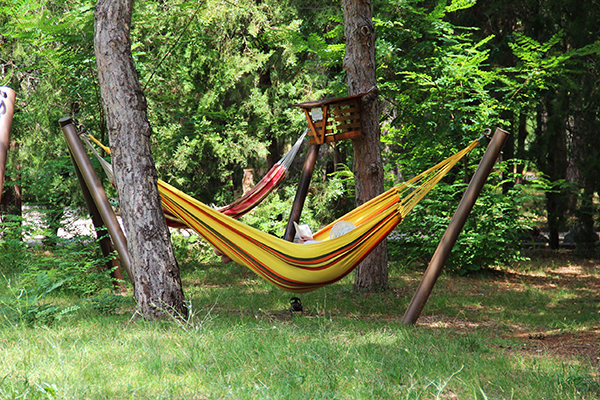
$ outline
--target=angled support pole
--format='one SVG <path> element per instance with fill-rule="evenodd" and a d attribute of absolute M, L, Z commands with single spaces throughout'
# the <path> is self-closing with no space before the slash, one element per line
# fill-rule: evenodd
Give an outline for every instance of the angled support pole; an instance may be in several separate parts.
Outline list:
<path fill-rule="evenodd" d="M 294 222 L 299 222 L 301 213 L 308 191 L 313 172 L 320 146 L 320 144 L 311 144 L 307 153 L 298 187 L 286 229 L 284 239 L 291 242 L 294 240 L 295 234 L 295 229 Z"/>
<path fill-rule="evenodd" d="M 14 112 L 14 107 L 16 96 L 16 92 L 12 89 L 8 87 L 0 87 L 0 202 L 1 202 L 5 173 L 12 123 Z"/>
<path fill-rule="evenodd" d="M 471 180 L 448 227 L 437 248 L 419 285 L 402 319 L 403 325 L 414 325 L 419 317 L 450 253 L 484 185 L 508 137 L 509 133 L 501 129 L 497 128 L 476 171 Z"/>
<path fill-rule="evenodd" d="M 133 284 L 134 280 L 131 268 L 131 264 L 125 236 L 110 205 L 103 187 L 79 138 L 71 117 L 59 119 L 59 123 L 61 127 L 76 167 L 83 179 L 80 184 L 84 193 L 88 191 L 92 198 L 93 202 L 87 206 L 91 207 L 90 212 L 93 216 L 96 211 L 108 231 L 113 241 L 121 262 Z"/>
<path fill-rule="evenodd" d="M 106 258 L 110 256 L 113 252 L 115 250 L 109 236 L 107 234 L 108 232 L 103 220 L 95 204 L 92 196 L 86 184 L 82 174 L 72 154 L 71 155 L 72 161 L 82 192 L 96 232 L 102 254 Z M 117 260 L 113 258 L 106 262 L 106 266 L 108 270 L 112 270 L 111 275 L 113 279 L 114 290 L 124 290 L 125 288 L 123 275 Z"/>

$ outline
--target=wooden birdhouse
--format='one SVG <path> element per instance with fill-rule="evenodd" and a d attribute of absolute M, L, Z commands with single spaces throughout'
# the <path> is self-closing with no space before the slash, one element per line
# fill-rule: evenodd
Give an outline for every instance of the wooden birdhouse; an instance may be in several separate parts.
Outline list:
<path fill-rule="evenodd" d="M 332 98 L 316 101 L 301 103 L 296 105 L 303 109 L 307 118 L 310 130 L 310 144 L 320 144 L 355 138 L 362 136 L 362 130 L 360 118 L 360 99 L 365 94 L 360 94 L 341 98 Z"/>

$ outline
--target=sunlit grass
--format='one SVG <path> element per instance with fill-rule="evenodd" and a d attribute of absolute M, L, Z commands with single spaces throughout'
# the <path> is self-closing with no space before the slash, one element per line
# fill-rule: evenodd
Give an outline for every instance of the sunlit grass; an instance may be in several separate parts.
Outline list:
<path fill-rule="evenodd" d="M 248 318 L 215 318 L 185 329 L 174 323 L 138 321 L 129 325 L 114 317 L 79 321 L 73 326 L 30 329 L 13 327 L 3 331 L 1 368 L 4 379 L 2 387 L 4 397 L 21 391 L 26 381 L 33 394 L 50 389 L 59 398 L 321 398 L 441 398 L 454 394 L 460 398 L 500 398 L 514 392 L 520 398 L 536 398 L 541 393 L 550 398 L 592 398 L 592 391 L 585 395 L 586 384 L 595 391 L 597 383 L 585 368 L 548 360 L 536 361 L 502 354 L 490 349 L 485 336 L 479 333 L 457 337 L 451 333 L 425 329 L 414 330 L 393 324 L 354 322 L 319 319 L 295 318 L 282 322 Z"/>
<path fill-rule="evenodd" d="M 131 300 L 123 300 L 112 314 L 90 300 L 60 295 L 47 300 L 80 305 L 81 309 L 51 324 L 20 323 L 5 319 L 0 326 L 0 398 L 119 399 L 221 399 L 307 399 L 330 398 L 355 399 L 596 399 L 600 394 L 598 371 L 586 358 L 564 356 L 528 348 L 532 344 L 510 335 L 516 330 L 536 332 L 598 330 L 597 274 L 583 287 L 575 280 L 564 286 L 555 277 L 534 273 L 523 275 L 485 274 L 469 277 L 441 276 L 416 328 L 402 326 L 401 319 L 423 272 L 392 267 L 390 292 L 360 295 L 352 290 L 352 277 L 317 291 L 300 295 L 306 312 L 294 316 L 288 310 L 291 294 L 275 289 L 238 265 L 214 263 L 196 263 L 191 267 L 183 263 L 183 284 L 193 314 L 188 321 L 147 321 L 131 318 L 134 306 Z"/>

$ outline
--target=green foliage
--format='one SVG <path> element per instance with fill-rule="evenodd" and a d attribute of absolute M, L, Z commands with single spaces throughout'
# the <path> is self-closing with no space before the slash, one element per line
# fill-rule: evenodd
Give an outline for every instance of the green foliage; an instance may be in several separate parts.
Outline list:
<path fill-rule="evenodd" d="M 462 148 L 485 129 L 497 126 L 509 128 L 518 93 L 523 89 L 511 70 L 490 67 L 490 57 L 497 39 L 492 35 L 485 35 L 475 28 L 453 25 L 448 14 L 474 6 L 474 1 L 453 2 L 448 7 L 443 0 L 420 8 L 406 3 L 384 6 L 376 21 L 380 34 L 377 43 L 381 65 L 379 87 L 391 105 L 384 119 L 385 132 L 381 141 L 387 145 L 384 157 L 389 185 L 405 180 Z M 451 269 L 464 273 L 520 260 L 519 237 L 528 226 L 533 213 L 521 206 L 525 203 L 540 204 L 531 200 L 528 187 L 510 184 L 518 177 L 506 173 L 507 165 L 499 165 L 498 169 L 504 171 L 504 177 L 491 177 L 477 201 L 447 263 Z M 482 150 L 472 152 L 459 172 L 457 166 L 430 196 L 417 206 L 399 228 L 401 241 L 389 241 L 392 258 L 406 257 L 408 262 L 429 260 L 449 222 L 465 187 L 464 182 L 481 156 Z M 520 37 L 519 57 L 532 61 L 540 59 L 533 56 L 534 51 L 545 52 L 556 44 L 558 36 L 543 46 Z M 563 62 L 564 57 L 553 60 L 544 59 L 539 70 L 549 70 Z"/>
<path fill-rule="evenodd" d="M 578 50 L 565 51 L 561 50 L 564 33 L 561 31 L 552 36 L 548 41 L 541 43 L 523 34 L 516 34 L 513 41 L 508 43 L 514 55 L 519 59 L 519 63 L 513 68 L 506 68 L 506 74 L 513 75 L 510 101 L 519 100 L 525 104 L 545 91 L 561 86 L 570 85 L 577 85 L 568 71 L 574 66 L 572 58 L 578 54 Z"/>
<path fill-rule="evenodd" d="M 172 232 L 171 237 L 176 258 L 182 271 L 192 271 L 198 268 L 203 264 L 209 262 L 214 262 L 219 260 L 214 251 L 214 249 L 211 245 L 196 234 L 189 231 L 189 235 L 185 235 L 180 232 Z"/>
<path fill-rule="evenodd" d="M 506 73 L 515 74 L 513 82 L 515 86 L 511 95 L 511 100 L 516 94 L 525 102 L 545 91 L 567 86 L 575 88 L 578 84 L 577 79 L 581 66 L 581 58 L 588 56 L 600 54 L 600 40 L 579 48 L 564 49 L 565 32 L 561 29 L 545 42 L 541 42 L 521 33 L 514 35 L 514 40 L 508 43 L 513 53 L 520 60 L 515 68 L 507 68 Z"/>
<path fill-rule="evenodd" d="M 23 196 L 25 201 L 36 202 L 57 210 L 69 205 L 80 205 L 83 201 L 77 193 L 77 182 L 74 178 L 69 155 L 57 123 L 59 118 L 70 115 L 77 115 L 83 109 L 89 111 L 83 119 L 98 120 L 100 107 L 93 54 L 93 8 L 88 1 L 73 1 L 59 2 L 49 1 L 11 0 L 0 4 L 0 21 L 2 33 L 2 43 L 0 47 L 0 58 L 3 62 L 0 84 L 12 87 L 17 93 L 16 109 L 11 136 L 20 145 L 18 150 L 8 152 L 11 160 L 7 174 L 14 177 L 20 176 L 20 184 L 24 187 Z"/>
<path fill-rule="evenodd" d="M 251 212 L 242 217 L 241 221 L 257 229 L 279 237 L 283 237 L 289 217 L 290 212 L 295 195 L 295 187 L 284 187 L 279 190 L 268 197 L 258 206 Z M 310 209 L 304 209 L 301 218 L 301 223 L 305 223 L 314 226 L 314 220 Z"/>
<path fill-rule="evenodd" d="M 28 229 L 23 226 L 23 218 L 10 215 L 4 215 L 0 227 L 0 252 L 0 273 L 5 274 L 10 274 L 22 272 L 26 267 L 30 260 L 30 254 L 27 250 L 27 246 L 23 240 L 24 235 L 28 234 Z"/>
<path fill-rule="evenodd" d="M 315 223 L 314 227 L 316 228 L 327 225 L 350 211 L 355 207 L 354 196 L 354 177 L 352 171 L 347 166 L 340 164 L 337 171 L 328 175 L 326 180 L 322 182 L 313 182 L 311 193 L 307 200 L 308 206 L 314 215 Z M 313 229 L 313 232 L 317 231 Z"/>
<path fill-rule="evenodd" d="M 52 253 L 48 253 L 43 249 L 37 247 L 29 249 L 23 239 L 25 234 L 30 233 L 29 229 L 23 228 L 19 219 L 13 222 L 7 218 L 3 223 L 5 228 L 0 239 L 0 271 L 7 283 L 6 291 L 0 293 L 0 311 L 9 323 L 48 324 L 65 317 L 80 308 L 77 306 L 64 307 L 48 300 L 48 296 L 66 292 L 78 296 L 88 296 L 112 289 L 113 281 L 105 266 L 106 259 L 98 255 L 97 244 L 87 238 L 68 240 L 56 238 Z"/>
<path fill-rule="evenodd" d="M 46 254 L 44 249 L 39 247 L 29 248 L 23 239 L 25 234 L 32 231 L 27 228 L 23 228 L 20 219 L 13 223 L 7 219 L 3 224 L 5 228 L 0 239 L 0 273 L 19 276 L 25 288 L 34 288 L 35 294 L 41 288 L 73 293 L 80 296 L 88 296 L 113 287 L 113 281 L 110 275 L 111 271 L 106 269 L 105 263 L 114 257 L 114 255 L 105 258 L 101 256 L 96 242 L 87 237 L 80 237 L 73 239 L 52 238 L 55 244 L 52 254 Z M 46 279 L 53 284 L 46 285 Z M 34 297 L 35 302 L 40 300 Z"/>
<path fill-rule="evenodd" d="M 507 172 L 509 164 L 503 162 L 490 178 L 490 182 L 484 187 L 473 208 L 446 264 L 446 268 L 461 274 L 489 269 L 501 265 L 509 265 L 524 259 L 520 250 L 525 232 L 531 229 L 533 215 L 525 216 L 521 209 L 523 204 L 532 204 L 536 197 L 526 185 L 515 185 L 505 192 L 502 186 L 516 178 Z M 428 263 L 450 222 L 467 185 L 456 181 L 454 184 L 443 183 L 415 208 L 398 228 L 396 239 L 389 242 L 391 258 L 406 263 Z M 527 186 L 537 185 L 530 181 Z M 500 173 L 506 177 L 502 180 Z"/>
<path fill-rule="evenodd" d="M 460 10 L 469 8 L 476 4 L 476 0 L 452 0 L 451 4 L 447 6 L 446 7 L 446 12 L 454 12 Z"/>
<path fill-rule="evenodd" d="M 88 296 L 98 293 L 104 289 L 109 289 L 113 287 L 113 280 L 109 274 L 113 271 L 106 269 L 105 263 L 116 256 L 112 254 L 106 258 L 101 256 L 97 243 L 86 236 L 78 238 L 60 241 L 51 255 L 39 254 L 32 258 L 27 268 L 21 275 L 26 284 L 32 284 L 40 274 L 44 274 L 53 282 L 60 282 L 61 291 L 66 291 L 81 296 Z"/>
<path fill-rule="evenodd" d="M 485 49 L 492 36 L 479 41 L 473 40 L 472 30 L 456 27 L 443 19 L 445 12 L 429 12 L 406 5 L 381 14 L 376 27 L 382 32 L 377 43 L 381 65 L 378 83 L 383 94 L 394 106 L 384 118 L 389 126 L 382 138 L 383 142 L 395 147 L 393 152 L 386 154 L 386 159 L 394 166 L 401 163 L 410 168 L 410 173 L 416 173 L 412 168 L 422 170 L 423 163 L 414 164 L 418 160 L 425 161 L 425 165 L 436 159 L 449 147 L 460 148 L 479 135 L 485 128 L 502 123 L 499 117 L 502 105 L 493 95 L 502 76 L 486 67 L 490 49 Z"/>
<path fill-rule="evenodd" d="M 80 307 L 76 305 L 66 306 L 61 306 L 48 300 L 49 295 L 54 292 L 65 284 L 66 280 L 56 281 L 52 280 L 47 271 L 37 272 L 34 282 L 23 288 L 13 288 L 8 280 L 4 277 L 7 282 L 7 293 L 4 298 L 0 298 L 0 313 L 4 317 L 5 321 L 11 324 L 45 325 L 61 319 L 78 310 Z"/>
<path fill-rule="evenodd" d="M 273 2 L 228 4 L 209 1 L 202 3 L 185 2 L 177 6 L 154 3 L 137 3 L 132 32 L 134 53 L 141 80 L 145 82 L 151 121 L 155 127 L 154 154 L 161 177 L 207 203 L 226 204 L 234 198 L 233 185 L 238 186 L 243 168 L 263 168 L 268 149 L 276 150 L 271 156 L 277 161 L 278 151 L 295 139 L 305 124 L 303 114 L 289 105 L 306 100 L 307 90 L 314 92 L 313 77 L 301 69 L 308 50 L 301 45 L 303 21 L 298 18 L 296 5 L 286 2 Z M 159 29 L 147 29 L 152 25 Z"/>
<path fill-rule="evenodd" d="M 500 189 L 496 187 L 482 193 L 476 203 L 463 235 L 458 238 L 454 253 L 448 260 L 448 267 L 463 274 L 470 272 L 482 270 L 501 265 L 510 265 L 524 258 L 520 250 L 522 233 L 530 227 L 529 223 L 519 218 L 519 206 L 524 200 L 520 186 L 505 194 L 501 193 Z"/>
<path fill-rule="evenodd" d="M 107 315 L 114 314 L 126 307 L 133 307 L 134 303 L 133 299 L 122 295 L 113 293 L 106 288 L 98 293 L 86 299 L 87 302 L 93 310 L 95 310 L 102 314 Z"/>

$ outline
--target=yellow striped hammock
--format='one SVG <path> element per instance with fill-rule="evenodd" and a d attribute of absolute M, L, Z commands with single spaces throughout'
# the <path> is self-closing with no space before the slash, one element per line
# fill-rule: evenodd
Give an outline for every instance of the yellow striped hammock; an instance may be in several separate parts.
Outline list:
<path fill-rule="evenodd" d="M 352 271 L 402 220 L 423 197 L 450 171 L 452 167 L 478 144 L 480 137 L 459 152 L 409 180 L 381 194 L 328 225 L 313 235 L 316 243 L 304 244 L 289 242 L 251 227 L 206 205 L 163 181 L 158 179 L 158 187 L 163 207 L 196 232 L 222 253 L 237 263 L 247 267 L 272 284 L 289 292 L 308 292 L 336 282 Z M 357 227 L 353 230 L 334 239 L 330 239 L 330 231 L 337 221 L 349 221 Z M 108 148 L 101 146 L 109 153 Z"/>
<path fill-rule="evenodd" d="M 464 149 L 429 169 L 365 203 L 313 235 L 315 240 L 320 242 L 308 244 L 292 243 L 253 228 L 235 219 L 228 217 L 164 182 L 159 180 L 158 187 L 163 206 L 175 215 L 217 249 L 235 262 L 247 267 L 269 282 L 287 291 L 294 292 L 308 292 L 340 280 L 353 270 L 402 220 L 408 213 L 442 178 L 457 162 L 478 144 L 479 138 Z M 356 225 L 355 229 L 335 239 L 330 239 L 330 231 L 334 224 L 341 220 L 348 221 Z"/>

